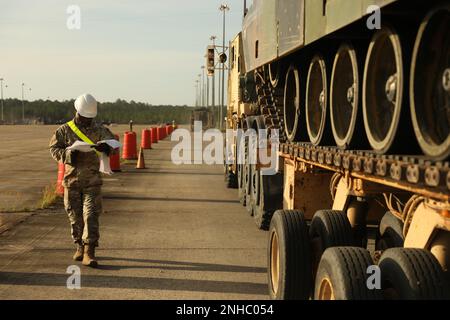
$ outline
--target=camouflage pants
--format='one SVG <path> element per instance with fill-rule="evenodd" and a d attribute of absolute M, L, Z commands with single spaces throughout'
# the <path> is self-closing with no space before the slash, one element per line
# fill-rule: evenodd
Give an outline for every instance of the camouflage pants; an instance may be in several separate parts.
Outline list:
<path fill-rule="evenodd" d="M 99 234 L 99 217 L 102 211 L 102 203 L 101 186 L 92 186 L 94 187 L 80 188 L 65 188 L 64 193 L 64 205 L 70 221 L 72 237 L 75 243 L 82 245 L 83 244 L 88 244 L 98 246 Z"/>

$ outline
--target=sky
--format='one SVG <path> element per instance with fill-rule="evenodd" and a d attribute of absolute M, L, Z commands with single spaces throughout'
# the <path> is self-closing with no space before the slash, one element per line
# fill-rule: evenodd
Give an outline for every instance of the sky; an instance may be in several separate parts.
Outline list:
<path fill-rule="evenodd" d="M 22 91 L 21 84 L 25 83 L 25 100 L 45 99 L 58 100 L 73 99 L 83 93 L 91 93 L 100 101 L 114 101 L 118 98 L 149 103 L 155 105 L 193 105 L 195 101 L 195 81 L 205 61 L 204 56 L 212 34 L 222 43 L 222 14 L 219 10 L 220 4 L 226 2 L 231 8 L 226 17 L 227 28 L 226 37 L 227 42 L 240 31 L 242 23 L 243 0 L 49 0 L 0 0 L 0 78 L 5 78 L 4 98 L 21 98 Z M 81 10 L 81 29 L 69 30 L 66 22 L 71 16 L 66 9 L 71 5 L 77 5 Z"/>

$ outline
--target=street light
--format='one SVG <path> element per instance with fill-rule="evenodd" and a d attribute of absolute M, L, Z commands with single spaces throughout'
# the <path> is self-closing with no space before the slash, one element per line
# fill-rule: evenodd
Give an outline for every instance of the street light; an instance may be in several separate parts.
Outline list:
<path fill-rule="evenodd" d="M 199 103 L 199 80 L 195 80 L 196 97 L 195 98 L 195 106 L 198 107 Z"/>
<path fill-rule="evenodd" d="M 23 124 L 25 122 L 24 111 L 24 88 L 25 84 L 23 82 L 21 86 L 22 86 L 22 120 Z"/>
<path fill-rule="evenodd" d="M 212 98 L 211 96 L 212 101 L 212 105 L 213 111 L 215 108 L 215 71 L 212 75 Z M 210 38 L 213 44 L 214 50 L 216 49 L 215 46 L 215 41 L 217 37 L 213 35 Z"/>
<path fill-rule="evenodd" d="M 201 98 L 203 93 L 201 92 L 203 92 L 202 87 L 202 83 L 201 79 L 202 75 L 200 74 L 198 74 L 199 88 L 199 105 L 200 107 L 202 103 L 202 99 Z"/>
<path fill-rule="evenodd" d="M 3 123 L 4 120 L 4 109 L 3 92 L 3 84 L 4 78 L 0 78 L 1 88 L 1 119 Z"/>
<path fill-rule="evenodd" d="M 205 87 L 205 66 L 203 65 L 201 66 L 202 72 L 202 93 L 201 97 L 202 103 L 202 107 L 206 106 L 205 105 L 205 90 L 206 92 Z"/>
<path fill-rule="evenodd" d="M 224 81 L 225 83 L 225 63 L 222 59 L 222 85 L 220 113 L 220 129 L 224 128 L 223 127 L 223 117 L 224 99 L 225 95 L 224 94 L 225 86 Z M 225 45 L 226 23 L 226 12 L 230 10 L 230 7 L 226 4 L 222 4 L 219 9 L 219 10 L 223 12 L 223 53 L 224 55 L 226 50 Z"/>

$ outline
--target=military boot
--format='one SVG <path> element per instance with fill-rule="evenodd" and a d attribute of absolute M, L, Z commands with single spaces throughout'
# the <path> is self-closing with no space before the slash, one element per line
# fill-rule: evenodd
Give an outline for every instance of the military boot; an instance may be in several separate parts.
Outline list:
<path fill-rule="evenodd" d="M 75 255 L 74 253 L 73 260 L 78 261 L 82 261 L 83 259 L 84 252 L 84 248 L 83 245 L 79 245 L 78 243 L 77 248 Z"/>
<path fill-rule="evenodd" d="M 93 245 L 85 245 L 84 250 L 84 254 L 82 262 L 83 265 L 87 266 L 94 267 L 94 268 L 98 266 L 98 264 L 95 258 L 95 246 Z"/>

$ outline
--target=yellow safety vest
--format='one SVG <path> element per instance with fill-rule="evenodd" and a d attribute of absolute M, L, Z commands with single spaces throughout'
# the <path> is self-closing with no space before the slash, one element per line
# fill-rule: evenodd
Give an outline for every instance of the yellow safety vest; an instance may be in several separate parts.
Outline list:
<path fill-rule="evenodd" d="M 78 128 L 73 120 L 70 121 L 66 123 L 71 129 L 82 141 L 91 145 L 95 145 L 95 143 L 91 140 Z M 98 156 L 101 153 L 94 149 Z"/>

